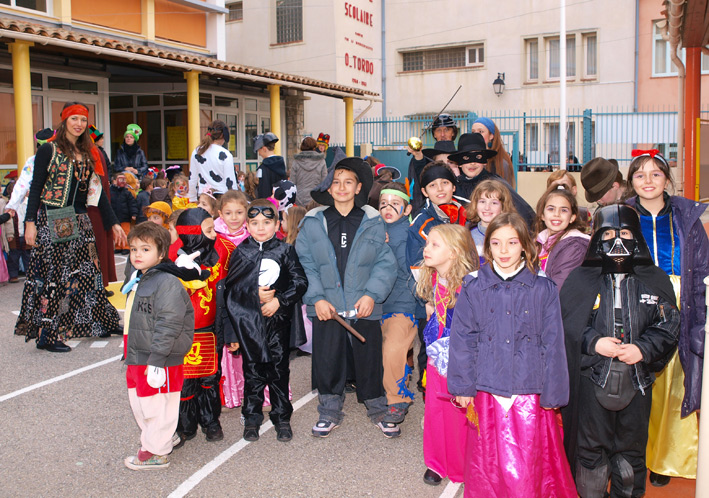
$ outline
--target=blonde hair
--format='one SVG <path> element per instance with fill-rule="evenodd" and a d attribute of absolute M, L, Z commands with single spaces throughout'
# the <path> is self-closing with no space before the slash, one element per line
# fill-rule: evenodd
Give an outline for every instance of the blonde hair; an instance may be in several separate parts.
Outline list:
<path fill-rule="evenodd" d="M 531 273 L 536 273 L 538 266 L 537 252 L 535 244 L 531 237 L 526 223 L 522 217 L 516 213 L 502 213 L 493 219 L 486 230 L 484 245 L 484 255 L 491 268 L 493 259 L 490 247 L 490 241 L 495 232 L 502 227 L 509 226 L 516 232 L 523 250 L 523 257 L 527 268 Z"/>
<path fill-rule="evenodd" d="M 470 224 L 473 226 L 479 222 L 480 218 L 477 212 L 477 203 L 483 196 L 492 198 L 494 193 L 502 206 L 501 213 L 516 212 L 509 189 L 499 180 L 489 179 L 481 182 L 477 185 L 470 198 L 470 202 L 466 207 L 466 217 Z"/>
<path fill-rule="evenodd" d="M 479 258 L 469 230 L 462 226 L 455 224 L 442 224 L 432 228 L 428 235 L 435 232 L 440 235 L 446 245 L 453 253 L 455 257 L 448 273 L 445 277 L 447 282 L 446 286 L 449 290 L 450 299 L 446 307 L 453 308 L 457 298 L 455 291 L 459 288 L 465 275 L 479 268 Z M 425 266 L 422 261 L 420 265 L 420 274 L 416 288 L 418 296 L 431 303 L 434 299 L 434 290 L 432 278 L 436 268 Z"/>
<path fill-rule="evenodd" d="M 560 169 L 553 172 L 547 177 L 547 181 L 546 186 L 548 190 L 553 183 L 564 178 L 568 178 L 572 187 L 576 187 L 577 185 L 574 176 L 570 174 L 567 170 Z"/>

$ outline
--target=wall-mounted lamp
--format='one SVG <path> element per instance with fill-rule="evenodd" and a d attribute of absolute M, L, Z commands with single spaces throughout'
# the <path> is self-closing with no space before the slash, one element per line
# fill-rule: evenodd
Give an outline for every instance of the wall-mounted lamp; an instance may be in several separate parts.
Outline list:
<path fill-rule="evenodd" d="M 493 86 L 494 92 L 498 97 L 502 95 L 504 90 L 505 84 L 505 73 L 498 73 L 497 77 L 493 83 Z"/>

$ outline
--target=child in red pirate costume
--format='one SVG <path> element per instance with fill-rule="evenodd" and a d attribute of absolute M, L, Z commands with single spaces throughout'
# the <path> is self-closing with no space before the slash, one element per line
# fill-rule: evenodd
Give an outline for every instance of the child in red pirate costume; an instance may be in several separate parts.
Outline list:
<path fill-rule="evenodd" d="M 177 430 L 180 439 L 179 446 L 196 435 L 198 425 L 202 427 L 208 441 L 218 441 L 224 438 L 219 419 L 221 412 L 221 401 L 219 386 L 221 376 L 220 365 L 223 340 L 214 328 L 217 308 L 217 284 L 227 275 L 229 258 L 236 245 L 225 239 L 217 238 L 212 217 L 202 208 L 186 209 L 178 218 L 175 227 L 182 246 L 178 253 L 177 263 L 184 256 L 200 253 L 194 260 L 201 270 L 209 273 L 205 287 L 201 282 L 193 286 L 191 281 L 185 283 L 195 311 L 195 339 L 191 350 L 185 358 L 185 382 L 181 393 L 180 412 Z"/>

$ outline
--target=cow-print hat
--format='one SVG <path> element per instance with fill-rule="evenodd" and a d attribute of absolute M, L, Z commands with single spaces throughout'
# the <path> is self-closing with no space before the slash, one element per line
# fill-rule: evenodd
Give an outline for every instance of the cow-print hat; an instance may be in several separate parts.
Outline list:
<path fill-rule="evenodd" d="M 272 197 L 278 202 L 278 212 L 287 212 L 295 203 L 297 191 L 296 185 L 292 182 L 287 180 L 281 180 L 274 184 Z"/>

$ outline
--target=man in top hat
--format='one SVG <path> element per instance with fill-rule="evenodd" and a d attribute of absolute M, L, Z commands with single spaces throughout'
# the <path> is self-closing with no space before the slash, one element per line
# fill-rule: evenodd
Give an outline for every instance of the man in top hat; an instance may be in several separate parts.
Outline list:
<path fill-rule="evenodd" d="M 624 193 L 622 175 L 619 170 L 617 161 L 613 160 L 607 160 L 601 156 L 593 159 L 584 165 L 581 170 L 581 182 L 585 190 L 585 197 L 587 201 L 591 203 L 596 202 L 600 206 L 604 206 L 622 201 Z"/>
<path fill-rule="evenodd" d="M 347 378 L 347 348 L 351 343 L 357 399 L 366 406 L 368 418 L 389 438 L 399 436 L 401 431 L 396 424 L 384 421 L 387 410 L 387 400 L 383 386 L 382 333 L 380 322 L 382 315 L 382 304 L 393 288 L 396 278 L 396 260 L 385 240 L 386 228 L 377 210 L 365 204 L 373 182 L 371 166 L 359 157 L 348 157 L 335 164 L 322 184 L 311 192 L 311 198 L 323 205 L 308 212 L 302 222 L 295 246 L 299 258 L 308 279 L 308 289 L 303 298 L 313 325 L 312 387 L 318 390 L 318 404 L 319 419 L 311 431 L 314 437 L 326 437 L 343 422 L 344 389 Z M 367 340 L 363 343 L 354 338 L 332 317 L 339 315 Z"/>
<path fill-rule="evenodd" d="M 272 131 L 259 135 L 254 140 L 254 152 L 263 160 L 257 171 L 257 175 L 259 180 L 257 192 L 257 198 L 267 198 L 271 196 L 273 191 L 273 187 L 277 182 L 287 179 L 287 174 L 286 165 L 283 157 L 275 154 L 275 146 L 279 139 Z"/>
<path fill-rule="evenodd" d="M 523 217 L 530 229 L 534 223 L 535 213 L 533 209 L 503 178 L 484 169 L 488 159 L 495 156 L 497 152 L 493 150 L 487 149 L 483 136 L 478 133 L 461 134 L 458 145 L 458 151 L 449 155 L 448 160 L 459 165 L 461 172 L 457 179 L 456 194 L 469 200 L 476 186 L 483 180 L 490 179 L 499 181 L 507 187 L 516 210 Z"/>

